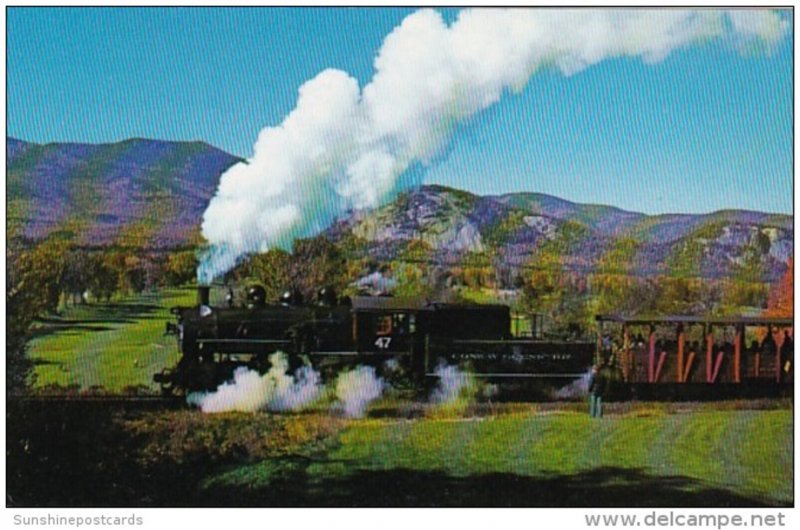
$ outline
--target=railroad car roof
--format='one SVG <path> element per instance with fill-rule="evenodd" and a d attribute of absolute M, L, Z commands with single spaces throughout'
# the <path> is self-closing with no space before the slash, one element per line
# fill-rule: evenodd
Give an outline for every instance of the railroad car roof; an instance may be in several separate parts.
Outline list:
<path fill-rule="evenodd" d="M 427 300 L 419 297 L 368 296 L 358 296 L 352 298 L 352 306 L 354 310 L 366 311 L 371 310 L 377 311 L 390 310 L 422 311 L 427 310 L 441 309 L 485 310 L 508 310 L 508 306 L 500 304 L 447 303 Z"/>
<path fill-rule="evenodd" d="M 352 306 L 354 310 L 400 310 L 417 311 L 431 308 L 427 300 L 416 297 L 371 296 L 357 296 L 352 298 Z"/>
<path fill-rule="evenodd" d="M 637 316 L 597 315 L 596 320 L 600 322 L 616 322 L 636 325 L 663 324 L 667 323 L 672 324 L 682 323 L 691 324 L 735 325 L 738 324 L 760 326 L 772 325 L 781 326 L 793 326 L 793 318 L 766 317 L 756 316 L 731 316 L 727 317 L 713 316 L 679 315 L 658 316 L 650 317 Z"/>

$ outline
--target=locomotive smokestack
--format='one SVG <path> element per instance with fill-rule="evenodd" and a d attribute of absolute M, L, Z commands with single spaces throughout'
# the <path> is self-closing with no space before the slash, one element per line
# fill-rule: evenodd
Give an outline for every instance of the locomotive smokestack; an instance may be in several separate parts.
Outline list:
<path fill-rule="evenodd" d="M 197 293 L 197 299 L 198 305 L 206 305 L 206 306 L 210 305 L 210 286 L 198 286 Z"/>

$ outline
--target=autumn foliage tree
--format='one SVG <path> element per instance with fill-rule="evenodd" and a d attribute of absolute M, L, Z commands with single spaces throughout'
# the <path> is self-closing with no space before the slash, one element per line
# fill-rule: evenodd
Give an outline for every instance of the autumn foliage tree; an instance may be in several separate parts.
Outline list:
<path fill-rule="evenodd" d="M 172 286 L 177 286 L 187 284 L 195 280 L 198 263 L 195 251 L 177 251 L 179 252 L 170 253 L 167 257 L 164 269 L 164 273 L 166 284 Z"/>
<path fill-rule="evenodd" d="M 64 273 L 64 256 L 67 249 L 66 244 L 57 240 L 45 242 L 32 248 L 7 248 L 6 305 L 6 349 L 7 387 L 11 395 L 22 392 L 26 387 L 31 364 L 26 355 L 26 346 L 34 319 L 46 313 L 57 311 Z"/>
<path fill-rule="evenodd" d="M 772 287 L 770 291 L 765 315 L 775 317 L 793 317 L 793 258 L 788 258 L 786 271 L 782 277 Z"/>
<path fill-rule="evenodd" d="M 295 240 L 291 260 L 291 272 L 292 284 L 300 290 L 306 300 L 313 300 L 317 292 L 321 287 L 332 286 L 337 292 L 342 293 L 347 285 L 351 283 L 355 278 L 349 277 L 346 257 L 342 255 L 340 248 L 323 235 L 310 238 Z"/>
<path fill-rule="evenodd" d="M 236 284 L 258 283 L 265 288 L 268 301 L 274 301 L 278 299 L 281 293 L 292 286 L 291 275 L 291 257 L 286 251 L 279 249 L 271 249 L 264 253 L 250 255 L 234 269 L 231 279 Z"/>

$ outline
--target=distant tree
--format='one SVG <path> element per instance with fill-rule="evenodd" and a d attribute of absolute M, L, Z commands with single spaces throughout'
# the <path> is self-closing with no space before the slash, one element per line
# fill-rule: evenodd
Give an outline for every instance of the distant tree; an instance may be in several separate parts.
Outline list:
<path fill-rule="evenodd" d="M 126 288 L 123 277 L 125 266 L 125 255 L 123 252 L 116 250 L 111 250 L 105 256 L 105 263 L 114 271 L 114 275 L 116 279 L 116 284 L 114 290 L 116 292 L 124 292 Z"/>
<path fill-rule="evenodd" d="M 468 288 L 477 289 L 483 287 L 483 279 L 481 273 L 482 269 L 475 267 L 466 267 L 464 270 L 464 282 Z"/>
<path fill-rule="evenodd" d="M 625 274 L 603 273 L 591 275 L 590 281 L 591 285 L 592 299 L 591 305 L 593 313 L 602 314 L 615 314 L 624 313 L 627 308 L 628 296 L 633 282 L 631 278 Z"/>
<path fill-rule="evenodd" d="M 137 293 L 141 293 L 147 285 L 147 271 L 146 266 L 147 264 L 145 260 L 136 256 L 128 255 L 125 259 L 125 272 L 124 276 L 127 287 L 127 290 Z"/>
<path fill-rule="evenodd" d="M 579 274 L 565 272 L 561 264 L 561 257 L 555 253 L 547 252 L 537 256 L 536 260 L 529 265 L 523 284 L 520 308 L 529 312 L 547 315 L 554 331 L 564 331 L 577 324 L 585 329 L 592 324 L 592 301 L 583 283 L 583 278 Z"/>
<path fill-rule="evenodd" d="M 637 314 L 643 315 L 648 314 L 656 314 L 661 289 L 657 278 L 633 278 L 627 290 L 626 290 L 624 299 L 619 310 L 620 313 Z"/>
<path fill-rule="evenodd" d="M 90 289 L 98 299 L 104 299 L 108 302 L 116 291 L 119 282 L 118 273 L 115 269 L 108 255 L 101 253 L 97 253 L 91 256 L 91 270 L 92 272 L 90 284 Z"/>
<path fill-rule="evenodd" d="M 465 285 L 464 280 L 464 269 L 458 266 L 454 266 L 443 270 L 444 279 L 444 284 L 446 288 L 452 288 L 461 287 Z"/>
<path fill-rule="evenodd" d="M 745 253 L 740 263 L 734 267 L 726 284 L 721 303 L 724 312 L 731 313 L 738 313 L 745 309 L 766 307 L 770 287 L 763 280 L 763 266 L 761 254 L 755 248 L 750 248 Z"/>
<path fill-rule="evenodd" d="M 336 244 L 339 249 L 341 254 L 351 260 L 362 258 L 366 256 L 369 245 L 367 240 L 352 233 L 351 231 L 343 235 L 338 239 Z"/>
<path fill-rule="evenodd" d="M 164 268 L 164 279 L 167 285 L 174 286 L 178 286 L 187 284 L 195 280 L 197 273 L 198 260 L 195 251 L 178 251 L 168 255 Z"/>
<path fill-rule="evenodd" d="M 514 268 L 510 267 L 502 260 L 495 259 L 493 265 L 494 283 L 498 289 L 512 289 L 514 288 L 519 277 Z"/>
<path fill-rule="evenodd" d="M 339 294 L 344 295 L 351 296 L 359 294 L 361 289 L 357 284 L 357 280 L 366 275 L 377 271 L 384 274 L 383 269 L 366 256 L 345 259 L 344 276 L 349 280 L 342 288 Z M 391 264 L 389 268 L 393 268 L 395 264 Z"/>
<path fill-rule="evenodd" d="M 794 291 L 793 278 L 793 258 L 789 258 L 786 265 L 787 267 L 784 274 L 772 287 L 769 294 L 766 311 L 764 312 L 766 316 L 779 317 L 793 317 L 793 295 Z"/>
<path fill-rule="evenodd" d="M 258 283 L 265 288 L 268 300 L 276 300 L 282 292 L 291 287 L 291 256 L 286 252 L 280 249 L 271 249 L 264 253 L 250 255 L 236 268 L 234 281 L 238 283 Z"/>
<path fill-rule="evenodd" d="M 562 295 L 561 287 L 564 283 L 564 274 L 560 255 L 554 252 L 539 252 L 528 265 L 523 288 L 523 296 L 527 301 L 529 308 L 535 312 L 544 313 L 552 312 L 558 304 Z"/>
<path fill-rule="evenodd" d="M 37 313 L 25 291 L 26 288 L 22 270 L 22 256 L 11 250 L 7 250 L 7 263 L 8 269 L 6 279 L 6 364 L 7 376 L 6 385 L 11 396 L 22 392 L 26 389 L 28 376 L 32 368 L 32 364 L 26 355 L 26 345 L 28 338 L 28 330 Z"/>
<path fill-rule="evenodd" d="M 26 391 L 32 365 L 26 354 L 26 347 L 32 325 L 35 319 L 43 314 L 57 310 L 61 284 L 64 272 L 64 256 L 67 250 L 67 243 L 57 240 L 49 240 L 31 248 L 14 247 L 10 245 L 7 250 L 6 301 L 6 352 L 7 386 L 10 395 Z"/>
<path fill-rule="evenodd" d="M 662 315 L 693 314 L 701 311 L 702 306 L 700 283 L 697 279 L 680 276 L 665 276 L 660 278 L 658 294 L 655 303 L 654 312 Z"/>
<path fill-rule="evenodd" d="M 523 302 L 536 312 L 545 313 L 552 313 L 561 303 L 564 296 L 580 294 L 575 283 L 568 280 L 566 259 L 577 244 L 588 236 L 588 229 L 579 223 L 571 222 L 565 222 L 559 229 L 557 236 L 553 239 L 549 240 L 538 247 L 526 265 L 526 271 L 523 290 Z"/>
<path fill-rule="evenodd" d="M 65 303 L 71 301 L 73 305 L 84 302 L 84 294 L 90 287 L 93 272 L 91 260 L 87 252 L 81 249 L 72 249 L 65 254 L 64 259 L 64 272 L 62 278 L 62 291 L 65 296 Z"/>
<path fill-rule="evenodd" d="M 432 251 L 431 245 L 422 239 L 411 239 L 400 254 L 401 261 L 418 262 L 424 262 L 430 259 Z"/>
<path fill-rule="evenodd" d="M 291 258 L 291 274 L 292 284 L 301 290 L 304 297 L 308 300 L 313 299 L 320 288 L 326 286 L 333 286 L 337 292 L 342 292 L 355 278 L 348 275 L 347 262 L 336 245 L 323 235 L 320 235 L 312 238 L 295 241 Z"/>
<path fill-rule="evenodd" d="M 54 313 L 58 311 L 60 297 L 64 281 L 65 271 L 65 257 L 68 251 L 68 242 L 58 239 L 49 239 L 22 253 L 21 257 L 20 268 L 23 273 L 22 280 L 27 286 L 27 292 L 37 300 L 37 305 L 41 305 L 39 313 L 49 312 Z"/>
<path fill-rule="evenodd" d="M 432 283 L 426 274 L 427 265 L 420 263 L 396 262 L 392 264 L 393 278 L 397 283 L 394 289 L 394 294 L 399 296 L 430 297 L 434 297 L 434 289 Z"/>
<path fill-rule="evenodd" d="M 145 259 L 126 252 L 114 252 L 109 255 L 107 263 L 112 267 L 115 272 L 117 280 L 117 291 L 124 293 L 138 293 L 143 291 L 147 283 L 147 275 Z"/>
<path fill-rule="evenodd" d="M 495 286 L 495 275 L 493 267 L 493 253 L 488 251 L 470 252 L 463 256 L 461 260 L 462 270 L 461 278 L 466 286 L 473 289 L 491 288 Z"/>

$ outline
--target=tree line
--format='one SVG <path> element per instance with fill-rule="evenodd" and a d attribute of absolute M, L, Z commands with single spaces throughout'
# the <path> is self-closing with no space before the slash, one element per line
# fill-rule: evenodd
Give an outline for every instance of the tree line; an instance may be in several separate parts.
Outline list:
<path fill-rule="evenodd" d="M 607 255 L 592 273 L 573 271 L 562 262 L 571 238 L 566 238 L 540 247 L 523 267 L 513 267 L 492 255 L 468 255 L 456 265 L 437 264 L 427 243 L 413 240 L 397 252 L 395 259 L 372 258 L 364 241 L 351 237 L 335 243 L 324 235 L 296 241 L 291 253 L 278 249 L 247 256 L 220 280 L 236 287 L 254 283 L 264 285 L 269 300 L 276 300 L 287 287 L 299 290 L 306 300 L 313 300 L 320 287 L 331 286 L 343 296 L 361 292 L 358 280 L 372 274 L 392 279 L 392 294 L 450 301 L 476 300 L 476 293 L 506 291 L 514 293 L 511 304 L 517 312 L 550 314 L 554 330 L 570 328 L 577 323 L 589 329 L 596 314 L 731 314 L 763 310 L 774 316 L 791 315 L 793 298 L 793 268 L 790 260 L 784 278 L 772 285 L 762 280 L 755 260 L 747 261 L 726 278 L 706 279 L 678 267 L 674 273 L 641 278 L 625 272 L 623 265 L 635 248 L 624 242 Z M 187 249 L 164 253 L 139 252 L 123 249 L 81 249 L 67 241 L 52 238 L 31 246 L 9 244 L 7 251 L 7 343 L 9 387 L 23 388 L 28 367 L 24 349 L 35 319 L 59 312 L 70 305 L 113 301 L 114 297 L 160 288 L 194 283 L 198 263 L 197 250 Z"/>
<path fill-rule="evenodd" d="M 31 364 L 24 352 L 36 319 L 58 313 L 70 305 L 102 301 L 108 302 L 117 296 L 139 293 L 147 289 L 188 283 L 195 277 L 197 263 L 194 251 L 181 251 L 170 254 L 138 253 L 128 250 L 88 250 L 76 247 L 67 240 L 49 238 L 35 245 L 26 245 L 10 242 L 6 250 L 6 318 L 7 384 L 10 393 L 24 391 Z"/>

